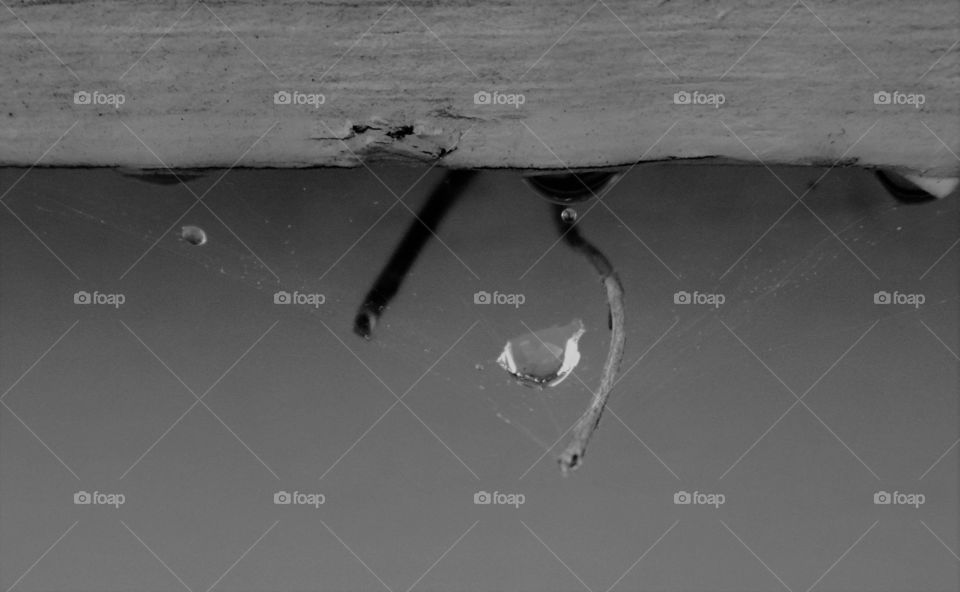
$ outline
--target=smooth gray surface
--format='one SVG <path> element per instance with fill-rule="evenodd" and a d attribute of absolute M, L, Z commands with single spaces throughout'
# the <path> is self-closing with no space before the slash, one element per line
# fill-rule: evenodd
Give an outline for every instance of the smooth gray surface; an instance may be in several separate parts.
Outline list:
<path fill-rule="evenodd" d="M 195 199 L 183 186 L 153 186 L 108 171 L 38 170 L 0 170 L 0 188 L 11 211 L 0 212 L 0 390 L 0 589 L 21 590 L 560 590 L 958 590 L 958 208 L 956 196 L 924 206 L 900 207 L 865 170 L 833 170 L 792 209 L 800 196 L 825 170 L 660 165 L 636 168 L 591 212 L 580 206 L 581 228 L 617 265 L 627 296 L 626 370 L 580 471 L 562 479 L 555 460 L 598 378 L 609 336 L 603 291 L 591 267 L 557 240 L 548 207 L 511 172 L 483 172 L 446 220 L 368 343 L 350 332 L 355 309 L 412 217 L 369 171 L 231 171 L 194 209 L 175 223 Z M 587 326 L 576 376 L 544 392 L 517 385 L 494 361 L 508 338 L 579 317 Z M 378 167 L 372 171 L 400 196 L 426 173 L 403 199 L 415 212 L 442 172 Z M 73 493 L 79 490 L 124 493 L 122 508 L 73 505 Z M 919 508 L 873 504 L 876 490 L 923 493 L 927 501 Z M 324 493 L 320 508 L 273 505 L 277 490 Z M 273 304 L 280 288 L 325 295 L 319 308 Z M 678 490 L 725 494 L 721 508 L 673 504 Z M 521 508 L 473 504 L 477 490 L 524 494 Z M 125 295 L 121 308 L 73 303 L 77 289 Z M 674 304 L 677 290 L 724 294 L 721 308 Z M 525 294 L 522 307 L 473 304 L 477 290 Z M 874 304 L 877 290 L 924 294 L 921 307 Z M 204 228 L 210 241 L 200 248 L 178 238 L 187 223 Z M 218 173 L 189 182 L 199 196 L 219 177 Z"/>

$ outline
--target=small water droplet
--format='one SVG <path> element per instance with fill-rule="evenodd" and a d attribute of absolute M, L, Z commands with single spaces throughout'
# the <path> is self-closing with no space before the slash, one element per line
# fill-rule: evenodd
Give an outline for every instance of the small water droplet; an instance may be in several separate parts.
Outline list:
<path fill-rule="evenodd" d="M 563 222 L 570 224 L 576 221 L 578 215 L 576 210 L 570 207 L 563 209 L 561 214 L 561 218 Z"/>
<path fill-rule="evenodd" d="M 181 232 L 181 238 L 194 245 L 199 246 L 206 244 L 207 240 L 207 236 L 204 230 L 199 227 L 190 225 L 192 226 L 183 226 Z"/>

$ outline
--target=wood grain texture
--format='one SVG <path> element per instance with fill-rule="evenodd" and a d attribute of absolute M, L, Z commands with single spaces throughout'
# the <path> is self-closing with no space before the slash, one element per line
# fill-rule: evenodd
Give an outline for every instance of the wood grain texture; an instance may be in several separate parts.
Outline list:
<path fill-rule="evenodd" d="M 395 158 L 442 162 L 444 166 L 548 168 L 618 166 L 639 161 L 712 157 L 772 163 L 884 165 L 934 175 L 957 176 L 960 150 L 960 10 L 955 0 L 902 3 L 889 0 L 797 1 L 676 0 L 649 2 L 555 0 L 536 4 L 513 1 L 408 2 L 169 2 L 148 6 L 129 1 L 9 3 L 10 10 L 0 9 L 1 84 L 0 164 L 168 166 L 357 166 L 361 159 Z M 523 94 L 524 105 L 477 105 L 473 94 L 480 90 Z M 875 91 L 923 94 L 924 105 L 874 105 Z M 723 94 L 722 106 L 673 104 L 677 91 Z M 123 94 L 122 106 L 74 104 L 77 91 Z M 274 104 L 276 91 L 323 94 L 320 106 Z"/>

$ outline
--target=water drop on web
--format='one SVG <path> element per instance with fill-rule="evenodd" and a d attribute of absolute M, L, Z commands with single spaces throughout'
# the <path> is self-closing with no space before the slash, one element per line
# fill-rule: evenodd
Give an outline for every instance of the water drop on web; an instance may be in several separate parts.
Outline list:
<path fill-rule="evenodd" d="M 190 225 L 191 226 L 183 226 L 181 232 L 181 238 L 193 245 L 198 246 L 203 246 L 208 240 L 205 231 L 199 227 Z"/>
<path fill-rule="evenodd" d="M 562 221 L 569 224 L 575 222 L 578 215 L 576 210 L 569 207 L 564 209 L 561 213 L 561 217 Z"/>
<path fill-rule="evenodd" d="M 579 363 L 580 357 L 578 342 L 585 330 L 581 319 L 574 319 L 571 323 L 562 327 L 556 325 L 533 333 L 526 333 L 508 341 L 497 361 L 502 368 L 528 386 L 555 386 L 562 382 Z"/>

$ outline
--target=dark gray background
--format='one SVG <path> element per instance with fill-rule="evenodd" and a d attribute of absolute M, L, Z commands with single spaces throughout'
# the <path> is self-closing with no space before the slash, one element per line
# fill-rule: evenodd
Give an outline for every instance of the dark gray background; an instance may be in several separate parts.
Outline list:
<path fill-rule="evenodd" d="M 182 186 L 155 186 L 105 170 L 31 170 L 0 170 L 7 209 L 0 213 L 0 390 L 0 588 L 19 590 L 405 590 L 496 589 L 529 590 L 958 590 L 958 209 L 956 197 L 912 208 L 898 205 L 866 170 L 650 165 L 636 168 L 592 211 L 580 205 L 582 229 L 616 264 L 625 287 L 628 325 L 624 372 L 581 470 L 563 479 L 554 460 L 598 380 L 609 337 L 603 289 L 591 267 L 557 239 L 549 208 L 510 171 L 481 173 L 438 232 L 368 343 L 350 332 L 357 306 L 412 217 L 391 192 L 416 211 L 443 172 L 418 168 L 293 171 L 231 171 L 179 222 L 196 198 Z M 517 385 L 494 361 L 508 338 L 580 317 L 587 327 L 576 376 L 544 392 Z M 274 305 L 273 293 L 278 289 L 325 294 L 320 308 Z M 122 508 L 73 505 L 76 490 L 124 493 Z M 676 290 L 722 293 L 727 300 L 719 309 L 673 303 Z M 324 493 L 321 508 L 273 505 L 276 490 Z M 125 294 L 122 308 L 73 304 L 76 290 Z M 723 493 L 721 508 L 673 504 L 677 490 Z M 925 494 L 922 507 L 873 505 L 877 490 Z M 524 494 L 523 506 L 473 505 L 477 490 Z M 924 294 L 922 307 L 873 304 L 877 290 Z M 477 290 L 524 294 L 524 306 L 475 305 Z M 210 242 L 199 248 L 178 238 L 185 223 L 205 228 Z M 222 170 L 189 182 L 198 196 L 215 183 Z M 215 384 L 203 400 L 173 426 L 196 399 Z M 415 383 L 403 401 L 378 420 Z"/>

